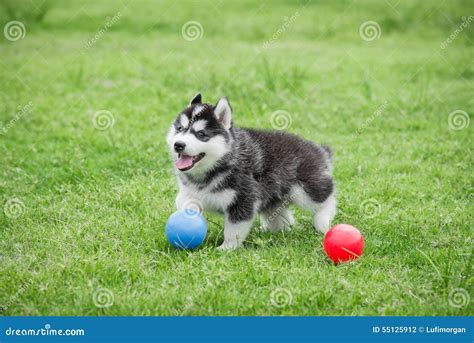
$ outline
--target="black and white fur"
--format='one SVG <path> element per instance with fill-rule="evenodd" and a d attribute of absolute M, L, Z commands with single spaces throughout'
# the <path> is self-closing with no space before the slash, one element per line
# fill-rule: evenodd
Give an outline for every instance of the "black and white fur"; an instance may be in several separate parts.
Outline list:
<path fill-rule="evenodd" d="M 226 97 L 221 98 L 216 105 L 202 104 L 201 95 L 197 94 L 177 117 L 168 134 L 167 140 L 174 162 L 193 155 L 193 166 L 184 172 L 177 169 L 179 190 L 176 200 L 177 210 L 185 208 L 189 203 L 199 203 L 205 210 L 223 212 L 225 217 L 224 242 L 219 248 L 223 250 L 238 248 L 245 241 L 257 213 L 261 216 L 263 229 L 275 232 L 289 228 L 296 222 L 287 206 L 293 203 L 311 212 L 315 228 L 324 233 L 328 231 L 330 223 L 336 212 L 335 190 L 331 173 L 331 151 L 329 147 L 319 146 L 288 133 L 239 128 L 232 127 L 232 110 Z"/>

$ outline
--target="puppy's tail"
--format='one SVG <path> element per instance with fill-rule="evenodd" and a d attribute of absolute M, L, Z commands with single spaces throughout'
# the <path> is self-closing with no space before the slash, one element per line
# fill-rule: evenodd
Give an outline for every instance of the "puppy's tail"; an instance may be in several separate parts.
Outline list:
<path fill-rule="evenodd" d="M 324 152 L 324 153 L 326 156 L 327 169 L 329 174 L 332 174 L 332 161 L 333 153 L 332 148 L 326 145 L 322 145 L 321 147 Z"/>

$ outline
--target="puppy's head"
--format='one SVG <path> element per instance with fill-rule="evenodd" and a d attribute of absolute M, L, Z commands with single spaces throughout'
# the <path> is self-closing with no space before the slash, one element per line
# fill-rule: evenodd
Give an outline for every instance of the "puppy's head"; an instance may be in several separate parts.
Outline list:
<path fill-rule="evenodd" d="M 226 153 L 230 151 L 230 136 L 229 131 L 232 125 L 232 111 L 229 103 L 226 97 L 221 98 L 215 106 L 201 103 L 201 94 L 198 94 L 191 99 L 189 104 L 177 117 L 171 127 L 167 137 L 167 141 L 175 166 L 178 171 L 191 175 L 201 175 L 214 168 L 218 160 L 222 158 Z"/>

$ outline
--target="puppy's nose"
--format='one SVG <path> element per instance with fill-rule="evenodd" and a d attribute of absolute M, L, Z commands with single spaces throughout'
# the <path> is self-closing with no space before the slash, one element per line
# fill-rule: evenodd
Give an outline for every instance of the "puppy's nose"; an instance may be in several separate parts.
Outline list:
<path fill-rule="evenodd" d="M 186 144 L 184 142 L 179 141 L 175 142 L 174 147 L 174 148 L 177 153 L 181 153 L 185 148 Z"/>

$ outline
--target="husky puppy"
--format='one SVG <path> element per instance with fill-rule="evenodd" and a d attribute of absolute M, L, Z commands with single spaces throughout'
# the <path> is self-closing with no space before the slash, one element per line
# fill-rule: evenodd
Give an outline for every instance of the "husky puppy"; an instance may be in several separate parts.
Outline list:
<path fill-rule="evenodd" d="M 167 136 L 167 140 L 176 169 L 179 188 L 176 204 L 178 210 L 199 204 L 201 210 L 217 211 L 223 213 L 225 218 L 224 231 L 224 242 L 219 248 L 223 250 L 235 249 L 242 245 L 248 234 L 257 213 L 261 216 L 263 229 L 275 232 L 289 228 L 296 222 L 287 206 L 293 203 L 311 212 L 315 228 L 324 233 L 328 231 L 330 223 L 336 212 L 335 192 L 331 172 L 331 151 L 329 147 L 319 146 L 288 133 L 239 128 L 232 126 L 232 109 L 226 97 L 221 98 L 215 106 L 201 103 L 201 94 L 197 94 L 183 111 L 179 113 Z"/>

